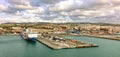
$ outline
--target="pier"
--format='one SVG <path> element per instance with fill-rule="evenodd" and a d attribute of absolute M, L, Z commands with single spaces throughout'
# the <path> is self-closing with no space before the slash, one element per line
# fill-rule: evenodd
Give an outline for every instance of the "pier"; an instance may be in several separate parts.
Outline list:
<path fill-rule="evenodd" d="M 97 47 L 99 46 L 95 44 L 85 43 L 87 42 L 77 41 L 78 40 L 64 38 L 58 37 L 48 36 L 50 37 L 40 37 L 40 35 L 37 39 L 37 41 L 38 41 L 44 44 L 53 49 L 61 49 L 74 48 L 88 48 L 93 47 Z"/>
<path fill-rule="evenodd" d="M 120 41 L 120 37 L 119 37 L 115 35 L 92 35 L 84 34 L 80 36 L 85 36 L 98 38 L 105 39 L 113 40 Z"/>

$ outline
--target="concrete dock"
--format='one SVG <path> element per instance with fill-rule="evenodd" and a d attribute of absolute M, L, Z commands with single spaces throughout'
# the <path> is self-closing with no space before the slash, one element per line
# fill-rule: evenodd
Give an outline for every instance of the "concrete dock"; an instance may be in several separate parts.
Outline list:
<path fill-rule="evenodd" d="M 57 37 L 38 37 L 37 40 L 42 43 L 53 49 L 58 49 L 71 48 L 88 48 L 93 47 L 97 47 L 99 46 L 95 44 L 85 43 L 87 42 L 78 41 L 73 39 L 69 39 Z"/>
<path fill-rule="evenodd" d="M 115 40 L 120 41 L 120 36 L 116 35 L 96 35 L 84 34 L 73 35 L 69 34 L 70 35 L 59 35 L 60 37 L 67 36 L 79 36 L 77 37 L 83 36 L 92 37 L 104 39 Z"/>
<path fill-rule="evenodd" d="M 85 36 L 98 38 L 104 39 L 115 40 L 120 41 L 120 37 L 119 37 L 115 35 L 89 35 L 85 34 L 80 36 Z"/>

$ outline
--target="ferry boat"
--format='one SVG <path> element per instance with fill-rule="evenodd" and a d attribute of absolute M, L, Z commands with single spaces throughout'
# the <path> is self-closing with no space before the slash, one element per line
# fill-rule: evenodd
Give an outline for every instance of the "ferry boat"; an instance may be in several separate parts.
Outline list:
<path fill-rule="evenodd" d="M 21 37 L 26 40 L 28 41 L 35 42 L 37 37 L 38 37 L 38 34 L 36 33 L 29 32 L 29 30 L 27 29 L 21 33 Z"/>

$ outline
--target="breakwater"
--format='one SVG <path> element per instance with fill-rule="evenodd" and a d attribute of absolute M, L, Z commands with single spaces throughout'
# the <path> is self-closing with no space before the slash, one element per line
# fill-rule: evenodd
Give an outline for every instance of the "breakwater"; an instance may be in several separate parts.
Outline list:
<path fill-rule="evenodd" d="M 76 37 L 85 36 L 92 37 L 104 39 L 115 40 L 120 41 L 120 36 L 114 35 L 97 35 L 85 34 L 80 34 L 76 35 L 70 34 L 66 34 L 68 35 L 57 35 L 61 37 L 68 36 L 78 36 Z"/>
<path fill-rule="evenodd" d="M 114 35 L 89 35 L 85 34 L 80 36 L 85 36 L 98 38 L 104 39 L 115 40 L 120 41 L 120 37 L 118 37 Z"/>

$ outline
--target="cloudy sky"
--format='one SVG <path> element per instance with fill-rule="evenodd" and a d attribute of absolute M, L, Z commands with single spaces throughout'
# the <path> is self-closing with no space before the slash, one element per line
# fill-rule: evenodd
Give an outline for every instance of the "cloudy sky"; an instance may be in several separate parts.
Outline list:
<path fill-rule="evenodd" d="M 13 22 L 19 22 L 17 23 L 22 22 L 50 22 L 57 23 L 74 22 L 86 22 L 101 23 L 99 22 L 108 23 L 120 23 L 120 0 L 0 0 L 0 23 Z"/>

